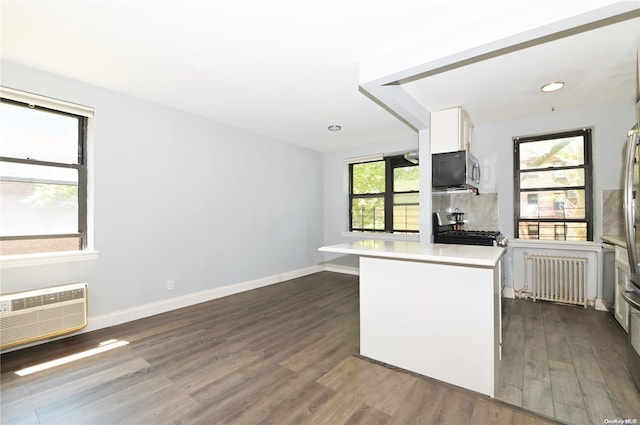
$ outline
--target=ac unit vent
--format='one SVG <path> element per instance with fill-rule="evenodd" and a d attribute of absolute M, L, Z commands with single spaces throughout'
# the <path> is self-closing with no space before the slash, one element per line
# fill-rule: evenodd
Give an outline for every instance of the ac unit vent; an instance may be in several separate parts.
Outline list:
<path fill-rule="evenodd" d="M 0 295 L 0 349 L 22 344 L 71 332 L 87 326 L 87 296 L 88 284 L 82 283 L 52 287 L 18 293 Z"/>

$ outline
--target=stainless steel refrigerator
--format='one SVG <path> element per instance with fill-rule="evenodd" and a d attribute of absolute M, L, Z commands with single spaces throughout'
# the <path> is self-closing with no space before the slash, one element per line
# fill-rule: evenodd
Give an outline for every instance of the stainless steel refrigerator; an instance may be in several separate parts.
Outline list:
<path fill-rule="evenodd" d="M 629 306 L 628 329 L 628 353 L 627 366 L 637 387 L 640 391 L 640 251 L 640 121 L 628 132 L 624 176 L 624 205 L 627 248 L 629 259 L 629 279 L 625 288 L 621 288 L 621 294 Z"/>

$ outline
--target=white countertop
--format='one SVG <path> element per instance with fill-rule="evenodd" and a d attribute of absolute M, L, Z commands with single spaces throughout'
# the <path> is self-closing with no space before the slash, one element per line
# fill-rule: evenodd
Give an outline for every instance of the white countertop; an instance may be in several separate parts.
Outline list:
<path fill-rule="evenodd" d="M 613 244 L 613 245 L 617 245 L 623 248 L 626 248 L 626 236 L 622 235 L 605 235 L 601 236 L 602 241 Z"/>
<path fill-rule="evenodd" d="M 321 247 L 319 251 L 394 259 L 463 265 L 482 267 L 494 267 L 506 252 L 506 248 L 485 246 L 429 243 L 406 241 L 362 240 L 346 243 Z"/>

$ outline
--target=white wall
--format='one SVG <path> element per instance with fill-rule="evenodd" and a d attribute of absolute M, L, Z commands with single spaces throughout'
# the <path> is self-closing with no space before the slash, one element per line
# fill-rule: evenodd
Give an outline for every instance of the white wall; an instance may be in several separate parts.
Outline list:
<path fill-rule="evenodd" d="M 592 126 L 594 202 L 594 240 L 598 242 L 602 232 L 602 190 L 622 188 L 622 155 L 627 132 L 634 125 L 634 102 L 623 102 L 567 111 L 557 111 L 544 116 L 529 117 L 517 120 L 478 125 L 474 128 L 474 154 L 481 161 L 483 180 L 480 187 L 480 193 L 498 193 L 499 215 L 499 229 L 510 238 L 514 237 L 513 180 L 513 137 L 555 132 Z M 418 143 L 417 134 L 415 138 L 393 141 L 383 144 L 369 145 L 345 151 L 324 154 L 325 186 L 325 220 L 324 239 L 325 244 L 341 243 L 346 239 L 340 235 L 348 228 L 347 173 L 342 159 L 364 155 L 415 149 Z M 422 206 L 428 200 L 421 199 Z"/>
<path fill-rule="evenodd" d="M 399 152 L 418 148 L 418 136 L 324 154 L 265 138 L 212 121 L 79 82 L 7 62 L 1 62 L 2 85 L 94 107 L 95 248 L 102 252 L 98 260 L 1 270 L 1 292 L 10 292 L 86 280 L 90 286 L 89 317 L 103 316 L 225 286 L 308 268 L 328 259 L 317 251 L 318 246 L 350 240 L 342 234 L 348 229 L 347 177 L 343 159 L 367 154 Z M 546 116 L 475 126 L 474 152 L 489 172 L 480 189 L 484 192 L 498 192 L 500 230 L 513 238 L 513 182 L 512 137 L 593 126 L 595 239 L 601 235 L 601 190 L 621 188 L 621 156 L 626 133 L 635 120 L 633 102 L 550 113 Z M 165 290 L 166 280 L 175 279 L 176 291 Z"/>
<path fill-rule="evenodd" d="M 95 151 L 93 168 L 95 196 L 95 249 L 101 252 L 98 260 L 61 264 L 5 269 L 1 271 L 2 292 L 10 292 L 81 281 L 89 282 L 89 317 L 102 316 L 220 287 L 304 269 L 318 264 L 322 258 L 316 249 L 323 244 L 323 167 L 320 153 L 262 137 L 203 118 L 139 100 L 129 96 L 3 61 L 1 85 L 94 107 Z M 165 289 L 167 279 L 175 279 L 175 290 L 170 292 Z"/>
<path fill-rule="evenodd" d="M 498 215 L 499 229 L 510 239 L 514 238 L 513 178 L 513 137 L 561 131 L 587 127 L 593 127 L 592 139 L 593 173 L 594 241 L 598 242 L 602 233 L 602 190 L 622 189 L 622 155 L 627 132 L 634 125 L 635 107 L 634 102 L 621 102 L 565 111 L 558 110 L 543 116 L 528 117 L 518 120 L 479 125 L 474 128 L 474 152 L 480 161 L 483 169 L 483 180 L 480 187 L 480 193 L 498 193 Z M 370 154 L 415 149 L 418 143 L 417 137 L 382 144 L 365 146 L 355 150 L 327 153 L 324 158 L 325 182 L 325 216 L 324 243 L 331 244 L 344 242 L 350 239 L 341 235 L 348 227 L 347 175 L 342 160 L 346 158 Z M 506 276 L 507 286 L 513 287 L 512 257 L 509 253 L 507 257 Z M 341 261 L 345 265 L 356 267 L 358 262 L 351 260 Z M 327 254 L 326 261 L 339 262 L 335 256 Z M 431 200 L 421 198 L 421 205 L 426 205 Z"/>
<path fill-rule="evenodd" d="M 598 307 L 611 304 L 613 299 L 607 299 L 600 276 L 601 261 L 597 258 L 602 254 L 600 244 L 580 242 L 561 242 L 529 241 L 519 240 L 511 242 L 510 253 L 512 273 L 511 281 L 507 283 L 506 288 L 513 288 L 514 291 L 506 291 L 513 295 L 517 292 L 522 292 L 520 296 L 531 296 L 534 291 L 534 281 L 531 269 L 533 264 L 529 261 L 525 268 L 525 254 L 579 258 L 586 258 L 587 262 L 585 266 L 585 291 L 584 295 L 589 305 Z M 574 284 L 582 283 L 573 274 Z M 563 281 L 568 285 L 570 277 L 564 276 Z"/>

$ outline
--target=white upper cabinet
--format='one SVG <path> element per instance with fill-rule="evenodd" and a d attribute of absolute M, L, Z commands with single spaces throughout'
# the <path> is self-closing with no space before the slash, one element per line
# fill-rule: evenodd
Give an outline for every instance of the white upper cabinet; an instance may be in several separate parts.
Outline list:
<path fill-rule="evenodd" d="M 460 106 L 448 109 L 430 113 L 430 131 L 431 153 L 439 153 L 466 150 L 472 153 L 472 134 L 473 126 L 466 112 Z"/>

